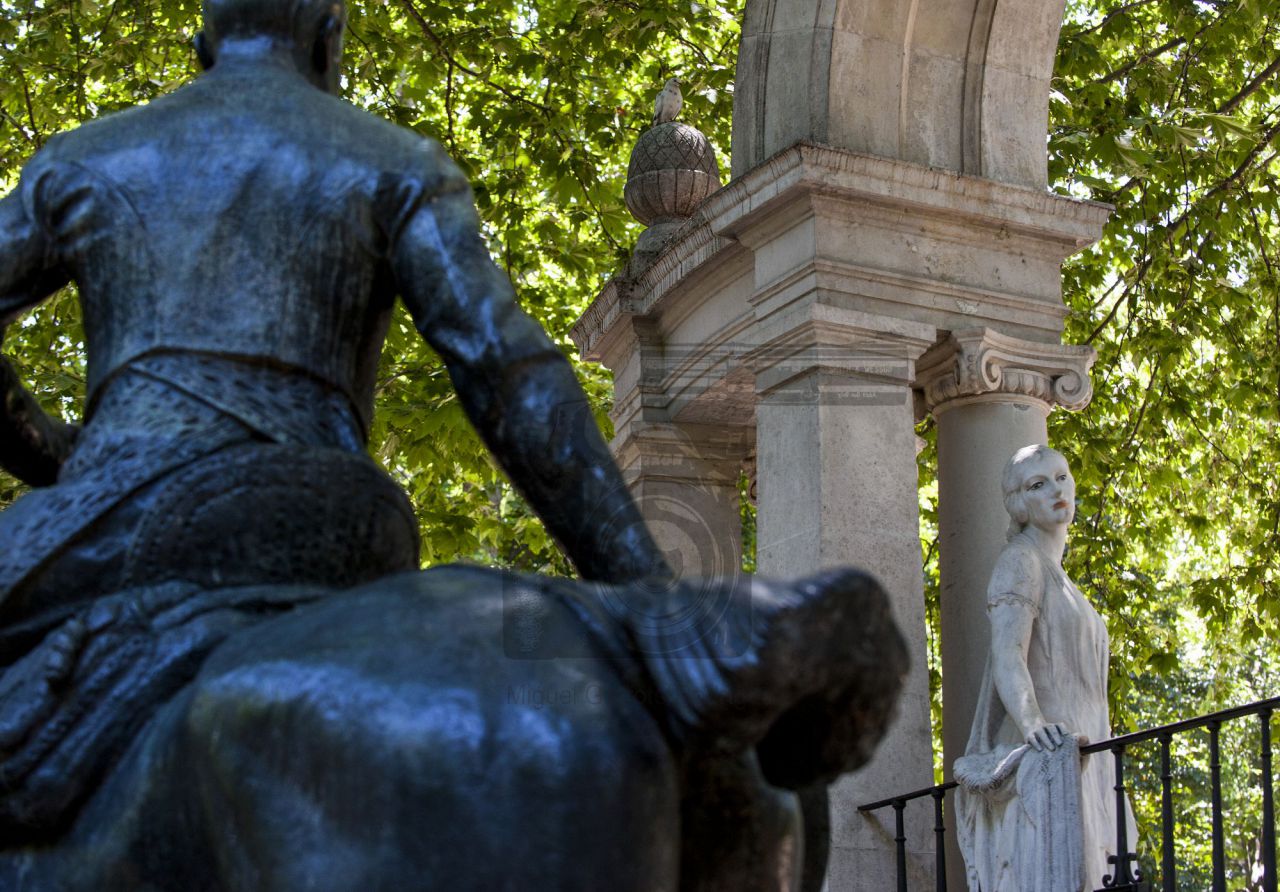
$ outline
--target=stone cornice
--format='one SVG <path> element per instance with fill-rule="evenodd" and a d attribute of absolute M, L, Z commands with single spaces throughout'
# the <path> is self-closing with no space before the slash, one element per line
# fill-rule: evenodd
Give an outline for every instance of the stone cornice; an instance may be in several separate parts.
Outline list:
<path fill-rule="evenodd" d="M 635 259 L 617 276 L 608 282 L 571 330 L 571 336 L 584 358 L 600 361 L 607 350 L 609 332 L 622 316 L 651 315 L 655 310 L 658 297 L 665 295 L 688 276 L 714 259 L 723 259 L 727 250 L 737 247 L 733 241 L 715 236 L 699 214 L 679 228 L 662 253 L 640 265 Z"/>
<path fill-rule="evenodd" d="M 940 211 L 973 222 L 979 221 L 1061 244 L 1063 257 L 1096 241 L 1111 211 L 1110 205 L 1058 195 L 1042 189 L 1013 185 L 918 164 L 809 143 L 800 143 L 758 165 L 707 198 L 693 219 L 705 218 L 718 235 L 733 235 L 740 221 L 801 185 L 826 193 L 910 205 L 932 212 Z"/>
<path fill-rule="evenodd" d="M 923 394 L 925 411 L 936 413 L 968 402 L 999 399 L 1042 404 L 1047 409 L 1057 406 L 1077 412 L 1087 406 L 1093 394 L 1089 371 L 1097 357 L 1093 347 L 1033 342 L 1011 337 L 987 328 L 975 328 L 954 332 L 924 355 L 917 364 L 915 387 Z"/>

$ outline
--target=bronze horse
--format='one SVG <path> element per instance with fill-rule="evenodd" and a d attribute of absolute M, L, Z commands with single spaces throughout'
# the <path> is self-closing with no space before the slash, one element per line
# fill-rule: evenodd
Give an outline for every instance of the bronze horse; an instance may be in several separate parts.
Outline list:
<path fill-rule="evenodd" d="M 113 711 L 76 710 L 59 700 L 51 718 L 69 720 L 63 749 L 44 754 L 53 767 L 93 763 L 91 750 L 122 738 L 138 696 L 178 641 L 210 641 L 218 612 L 263 611 L 285 601 L 294 607 L 234 630 L 210 650 L 193 681 L 173 685 L 167 700 L 130 732 L 104 779 L 86 773 L 87 798 L 66 830 L 0 852 L 0 889 L 335 890 L 367 889 L 516 890 L 797 890 L 804 853 L 797 789 L 825 783 L 865 762 L 889 721 L 905 667 L 905 652 L 880 589 L 856 571 L 832 571 L 789 586 L 744 577 L 731 589 L 679 587 L 659 593 L 454 566 L 398 575 L 343 592 L 242 590 L 215 607 L 175 620 L 124 609 L 85 637 L 133 636 L 140 646 L 97 651 L 90 640 L 72 657 L 61 684 L 95 688 L 118 703 Z M 695 616 L 683 634 L 646 619 L 683 613 Z M 137 671 L 111 660 L 123 650 L 136 655 Z"/>

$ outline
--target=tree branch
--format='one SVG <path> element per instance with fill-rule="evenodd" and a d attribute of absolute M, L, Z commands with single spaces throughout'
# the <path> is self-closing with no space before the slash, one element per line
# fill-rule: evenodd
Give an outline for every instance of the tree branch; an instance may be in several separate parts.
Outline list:
<path fill-rule="evenodd" d="M 454 98 L 454 66 L 451 61 L 447 63 L 445 96 L 446 130 L 447 142 L 451 152 L 456 152 Z"/>
<path fill-rule="evenodd" d="M 553 111 L 550 107 L 521 95 L 493 81 L 479 72 L 462 64 L 455 58 L 439 35 L 431 27 L 411 0 L 401 0 L 402 6 L 436 48 L 438 53 L 451 65 L 460 71 L 480 81 L 513 101 L 522 103 L 536 109 L 546 116 L 550 117 Z"/>
<path fill-rule="evenodd" d="M 592 199 L 586 184 L 581 174 L 571 162 L 569 168 L 583 195 L 584 200 L 596 215 L 602 233 L 615 251 L 621 251 L 621 246 L 609 231 L 607 227 L 601 210 Z M 565 135 L 557 129 L 553 129 L 552 133 L 563 148 L 571 152 L 571 157 L 577 153 L 572 153 L 572 146 Z"/>
<path fill-rule="evenodd" d="M 1095 539 L 1098 537 L 1098 528 L 1104 517 L 1109 492 L 1113 486 L 1120 462 L 1116 461 L 1109 465 L 1106 475 L 1097 490 L 1097 508 L 1089 519 L 1090 530 Z M 1129 452 L 1151 399 L 1152 390 L 1156 383 L 1163 359 L 1157 355 L 1153 367 L 1151 377 L 1145 390 L 1138 416 L 1123 445 L 1116 453 Z M 1125 464 L 1132 464 L 1131 457 Z"/>
<path fill-rule="evenodd" d="M 1253 224 L 1261 257 L 1272 285 L 1270 289 L 1272 297 L 1272 319 L 1273 341 L 1278 354 L 1280 354 L 1280 288 L 1275 287 L 1275 271 L 1265 246 L 1268 240 L 1264 237 L 1255 206 L 1251 202 L 1248 207 L 1250 218 Z M 1280 407 L 1280 371 L 1278 369 L 1275 382 L 1275 399 L 1277 407 Z M 1276 507 L 1277 523 L 1280 523 L 1280 503 Z"/>
<path fill-rule="evenodd" d="M 1247 83 L 1235 95 L 1216 110 L 1217 114 L 1230 114 L 1246 99 L 1260 88 L 1266 81 L 1280 70 L 1280 57 L 1277 57 L 1270 65 Z M 1143 179 L 1138 176 L 1130 176 L 1114 189 L 1105 194 L 1104 200 L 1113 204 L 1126 192 Z M 1184 61 L 1183 72 L 1183 79 L 1186 75 L 1186 62 L 1189 62 L 1190 56 Z"/>
<path fill-rule="evenodd" d="M 93 40 L 93 44 L 101 44 L 102 40 L 116 13 L 120 4 L 120 0 L 114 0 L 103 22 L 102 26 Z"/>
<path fill-rule="evenodd" d="M 1265 69 L 1247 83 L 1238 93 L 1217 109 L 1218 114 L 1230 114 L 1249 96 L 1255 92 L 1272 76 L 1280 69 L 1280 56 L 1276 57 Z"/>
<path fill-rule="evenodd" d="M 1254 167 L 1254 163 L 1280 131 L 1280 120 L 1279 120 L 1264 132 L 1258 142 L 1233 172 L 1206 192 L 1173 221 L 1163 228 L 1166 236 L 1170 236 L 1182 226 L 1195 208 L 1237 183 L 1247 173 Z M 1278 156 L 1274 153 L 1257 167 L 1267 166 Z"/>
<path fill-rule="evenodd" d="M 1117 278 L 1107 290 L 1095 300 L 1091 304 L 1090 309 L 1094 310 L 1108 298 L 1123 282 L 1123 278 Z"/>
<path fill-rule="evenodd" d="M 1119 7 L 1106 14 L 1097 24 L 1073 33 L 1069 37 L 1078 37 L 1087 35 L 1102 29 L 1113 19 L 1136 8 L 1156 2 L 1156 0 L 1135 0 Z"/>
<path fill-rule="evenodd" d="M 42 146 L 44 141 L 35 120 L 34 113 L 33 104 L 29 87 L 25 73 L 21 67 L 15 64 L 14 67 L 18 72 L 22 85 L 26 108 L 34 143 L 38 149 Z"/>
<path fill-rule="evenodd" d="M 370 62 L 373 72 L 372 79 L 376 85 L 380 87 L 389 108 L 393 107 L 399 104 L 390 86 L 381 75 L 381 67 L 372 49 L 362 35 L 348 25 L 345 30 L 362 46 Z"/>
<path fill-rule="evenodd" d="M 1184 415 L 1180 417 L 1187 422 L 1195 432 L 1212 451 L 1218 455 L 1238 472 L 1243 473 L 1245 469 L 1241 467 L 1241 462 L 1233 458 L 1211 437 L 1198 425 L 1194 417 L 1190 415 Z"/>
<path fill-rule="evenodd" d="M 20 135 L 30 143 L 38 147 L 38 143 L 28 131 L 26 127 L 4 108 L 0 105 L 0 115 L 10 123 Z"/>
<path fill-rule="evenodd" d="M 1143 177 L 1132 175 L 1114 189 L 1106 193 L 1104 200 L 1106 203 L 1115 204 L 1119 196 L 1131 189 L 1133 186 L 1142 181 Z"/>
<path fill-rule="evenodd" d="M 1091 344 L 1101 332 L 1105 328 L 1109 325 L 1114 318 L 1120 305 L 1124 302 L 1134 287 L 1141 283 L 1150 267 L 1153 259 L 1148 251 L 1139 264 L 1133 280 L 1128 283 L 1114 302 L 1106 315 L 1098 324 L 1092 332 L 1085 340 L 1085 344 Z"/>
<path fill-rule="evenodd" d="M 519 102 L 538 110 L 545 117 L 552 117 L 552 109 L 544 104 L 520 95 L 494 82 L 480 73 L 459 62 L 449 50 L 442 39 L 430 26 L 411 0 L 401 0 L 401 4 L 450 66 L 480 81 L 513 101 Z M 592 199 L 588 188 L 580 172 L 571 162 L 568 168 L 582 192 L 584 200 L 596 215 L 602 233 L 615 251 L 621 251 L 621 246 L 608 230 L 601 210 Z M 558 128 L 551 128 L 551 132 L 564 149 L 572 148 L 564 134 Z"/>
<path fill-rule="evenodd" d="M 1187 38 L 1179 37 L 1151 50 L 1146 51 L 1100 79 L 1098 83 L 1108 83 L 1125 75 L 1135 67 L 1157 57 L 1167 51 L 1188 42 Z M 1217 14 L 1214 18 L 1199 29 L 1190 39 L 1192 41 L 1196 40 L 1208 30 L 1224 18 L 1229 10 Z"/>
<path fill-rule="evenodd" d="M 1097 82 L 1103 84 L 1108 83 L 1123 77 L 1136 67 L 1170 50 L 1187 43 L 1187 37 L 1178 37 L 1150 50 L 1144 52 L 1100 78 Z"/>
<path fill-rule="evenodd" d="M 705 68 L 710 69 L 714 67 L 712 62 L 702 49 L 682 35 L 676 34 L 674 36 L 677 42 L 683 45 L 696 55 L 702 62 Z"/>

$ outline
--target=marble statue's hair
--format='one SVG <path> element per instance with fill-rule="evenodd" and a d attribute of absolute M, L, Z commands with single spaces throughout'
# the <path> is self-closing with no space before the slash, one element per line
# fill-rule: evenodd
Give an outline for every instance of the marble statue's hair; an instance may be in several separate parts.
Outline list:
<path fill-rule="evenodd" d="M 203 11 L 205 30 L 211 40 L 216 42 L 230 35 L 247 35 L 270 34 L 291 38 L 309 39 L 324 18 L 330 18 L 340 23 L 345 21 L 345 0 L 203 0 Z"/>
<path fill-rule="evenodd" d="M 1054 455 L 1061 457 L 1061 453 L 1045 445 L 1035 444 L 1019 448 L 1005 465 L 1001 477 L 1001 484 L 1004 504 L 1011 520 L 1007 538 L 1011 539 L 1025 528 L 1029 520 L 1029 514 L 1023 496 L 1022 486 L 1026 472 L 1026 466 L 1033 461 L 1037 462 L 1047 456 Z"/>

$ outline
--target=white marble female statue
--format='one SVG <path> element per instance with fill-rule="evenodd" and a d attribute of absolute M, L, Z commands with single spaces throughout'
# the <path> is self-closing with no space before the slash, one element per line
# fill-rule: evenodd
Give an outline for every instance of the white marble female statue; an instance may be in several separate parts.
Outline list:
<path fill-rule="evenodd" d="M 1074 515 L 1074 482 L 1063 455 L 1045 446 L 1027 446 L 1011 457 L 1002 474 L 1004 501 L 1012 520 L 1008 543 L 999 556 L 987 593 L 991 646 L 966 755 L 956 762 L 958 837 L 966 865 L 970 892 L 1074 892 L 1102 888 L 1102 878 L 1115 870 L 1106 860 L 1115 846 L 1114 772 L 1109 757 L 1079 757 L 1078 747 L 1111 736 L 1107 697 L 1109 641 L 1104 621 L 1061 568 L 1068 527 Z M 1136 840 L 1131 815 L 1129 840 Z"/>

